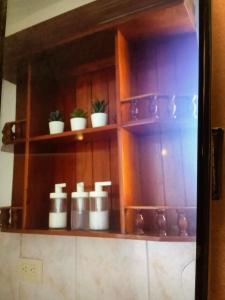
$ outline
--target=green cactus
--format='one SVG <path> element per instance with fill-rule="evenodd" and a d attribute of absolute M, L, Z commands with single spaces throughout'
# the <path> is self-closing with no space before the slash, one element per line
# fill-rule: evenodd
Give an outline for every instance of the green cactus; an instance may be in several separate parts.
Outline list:
<path fill-rule="evenodd" d="M 92 112 L 95 113 L 100 113 L 98 112 L 104 113 L 106 109 L 106 106 L 109 104 L 105 102 L 105 100 L 94 99 L 96 100 L 92 101 Z"/>
<path fill-rule="evenodd" d="M 73 112 L 72 112 L 70 116 L 72 117 L 70 118 L 87 118 L 88 116 L 87 111 L 86 113 L 83 109 L 79 108 L 75 108 Z"/>
<path fill-rule="evenodd" d="M 50 112 L 49 118 L 49 122 L 54 121 L 63 121 L 63 115 L 59 110 L 55 110 L 57 111 Z"/>

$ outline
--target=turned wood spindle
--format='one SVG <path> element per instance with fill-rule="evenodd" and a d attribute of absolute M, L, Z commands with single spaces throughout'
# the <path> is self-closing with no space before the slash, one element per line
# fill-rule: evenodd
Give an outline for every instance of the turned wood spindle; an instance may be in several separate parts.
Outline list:
<path fill-rule="evenodd" d="M 166 228 L 167 226 L 166 214 L 164 213 L 166 213 L 164 209 L 159 209 L 155 212 L 157 212 L 156 221 L 157 226 L 158 230 L 160 236 L 167 236 Z"/>
<path fill-rule="evenodd" d="M 9 227 L 10 211 L 10 208 L 1 208 L 0 211 L 0 226 L 3 230 L 4 229 Z"/>
<path fill-rule="evenodd" d="M 22 222 L 22 211 L 23 210 L 19 209 L 12 208 L 11 211 L 11 227 L 15 229 L 17 229 L 21 228 Z"/>
<path fill-rule="evenodd" d="M 135 224 L 135 234 L 139 235 L 143 235 L 144 233 L 143 227 L 144 225 L 144 219 L 142 213 L 140 209 L 138 209 L 137 211 L 136 209 Z"/>
<path fill-rule="evenodd" d="M 15 134 L 12 129 L 14 124 L 13 122 L 6 122 L 4 126 L 2 132 L 3 136 L 2 137 L 2 143 L 5 144 L 9 144 L 15 140 Z"/>
<path fill-rule="evenodd" d="M 177 223 L 179 230 L 179 235 L 182 236 L 188 236 L 188 221 L 186 217 L 185 211 L 183 210 L 177 210 Z"/>

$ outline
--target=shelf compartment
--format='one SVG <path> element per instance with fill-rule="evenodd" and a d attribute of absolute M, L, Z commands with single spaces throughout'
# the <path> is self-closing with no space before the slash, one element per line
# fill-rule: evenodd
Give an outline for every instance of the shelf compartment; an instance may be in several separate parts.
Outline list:
<path fill-rule="evenodd" d="M 123 179 L 121 183 L 122 211 L 122 223 L 125 229 L 125 223 L 124 208 L 135 206 L 148 207 L 145 211 L 146 229 L 153 227 L 154 213 L 149 207 L 169 207 L 171 206 L 173 209 L 167 211 L 168 219 L 168 226 L 172 229 L 168 234 L 174 235 L 175 228 L 173 228 L 177 218 L 174 207 L 183 207 L 187 206 L 192 207 L 196 207 L 196 183 L 197 173 L 195 159 L 197 152 L 197 130 L 174 130 L 168 129 L 168 124 L 155 124 L 150 122 L 145 124 L 140 123 L 130 124 L 130 127 L 121 129 L 119 135 L 119 148 L 121 160 L 120 172 Z M 189 210 L 188 214 L 192 220 L 195 225 L 195 219 L 193 211 Z"/>
<path fill-rule="evenodd" d="M 113 125 L 108 125 L 100 127 L 92 128 L 87 128 L 82 130 L 72 131 L 67 131 L 62 133 L 56 134 L 50 134 L 33 137 L 29 139 L 31 143 L 44 142 L 51 142 L 53 141 L 58 143 L 59 142 L 80 142 L 85 141 L 83 142 L 110 139 L 111 136 L 115 136 L 119 127 L 115 124 L 111 124 Z"/>
<path fill-rule="evenodd" d="M 174 95 L 195 95 L 198 89 L 197 83 L 198 65 L 198 56 L 197 58 L 198 48 L 197 39 L 195 33 L 185 33 L 168 37 L 162 36 L 155 39 L 149 36 L 141 40 L 138 39 L 133 41 L 125 31 L 122 30 L 117 33 L 117 53 L 118 76 L 119 98 L 121 102 L 127 102 L 135 99 L 139 100 L 151 96 L 151 94 Z"/>
<path fill-rule="evenodd" d="M 88 129 L 84 130 L 91 134 L 91 138 L 85 139 L 81 142 L 68 142 L 74 139 L 74 132 L 66 133 L 59 136 L 59 140 L 53 138 L 50 144 L 49 136 L 45 139 L 30 142 L 29 166 L 28 183 L 29 187 L 27 197 L 27 221 L 25 225 L 25 229 L 32 229 L 39 228 L 48 229 L 49 200 L 49 195 L 54 189 L 54 184 L 66 182 L 66 188 L 68 203 L 68 228 L 70 228 L 70 213 L 71 193 L 75 190 L 76 182 L 84 182 L 85 190 L 89 191 L 94 190 L 94 183 L 97 181 L 112 181 L 112 186 L 107 188 L 111 206 L 111 210 L 110 229 L 115 230 L 120 230 L 119 213 L 119 194 L 118 163 L 117 126 L 109 125 L 109 127 L 103 128 Z M 99 131 L 101 136 L 96 139 Z M 104 132 L 104 139 L 101 133 Z"/>
<path fill-rule="evenodd" d="M 91 117 L 91 104 L 96 99 L 104 99 L 108 104 L 105 111 L 108 115 L 108 124 L 117 124 L 115 76 L 115 48 L 114 44 L 115 32 L 109 31 L 95 34 L 62 47 L 50 51 L 32 60 L 31 98 L 30 125 L 30 136 L 34 137 L 42 135 L 47 135 L 49 131 L 48 124 L 49 112 L 59 110 L 64 115 L 65 125 L 65 131 L 70 131 L 70 116 L 75 108 L 82 108 Z M 87 120 L 87 127 L 91 127 L 91 121 L 89 117 Z"/>

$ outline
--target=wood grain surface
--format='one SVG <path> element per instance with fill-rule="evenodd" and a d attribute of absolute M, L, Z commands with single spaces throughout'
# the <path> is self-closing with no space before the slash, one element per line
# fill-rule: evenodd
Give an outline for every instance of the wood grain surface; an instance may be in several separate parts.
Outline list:
<path fill-rule="evenodd" d="M 225 45 L 225 37 L 224 33 L 225 27 L 225 8 L 223 0 L 214 0 L 212 3 L 212 77 L 212 126 L 225 128 L 225 105 L 224 101 L 225 95 L 225 57 L 224 53 Z M 224 182 L 225 174 L 225 168 L 223 167 L 222 180 L 223 183 L 221 199 L 218 201 L 212 201 L 211 214 L 211 223 L 210 258 L 210 300 L 225 300 L 225 242 L 224 236 L 225 228 L 225 186 Z M 225 156 L 223 156 L 223 165 L 224 167 Z M 223 144 L 223 153 L 225 149 Z"/>

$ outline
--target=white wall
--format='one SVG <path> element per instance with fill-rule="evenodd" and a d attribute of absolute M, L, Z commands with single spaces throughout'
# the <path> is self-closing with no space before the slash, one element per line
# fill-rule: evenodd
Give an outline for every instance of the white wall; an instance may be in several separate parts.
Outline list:
<path fill-rule="evenodd" d="M 10 35 L 16 32 L 46 20 L 54 17 L 68 11 L 93 1 L 95 0 L 8 0 L 7 18 L 6 27 L 6 36 Z"/>
<path fill-rule="evenodd" d="M 12 152 L 5 152 L 1 151 L 0 154 L 0 206 L 10 206 L 11 204 L 12 185 L 13 169 L 13 164 L 14 156 Z M 2 85 L 2 96 L 0 116 L 0 132 L 2 132 L 3 127 L 6 122 L 13 121 L 15 120 L 15 115 L 16 93 L 16 86 L 8 81 L 3 80 Z M 10 147 L 5 147 L 4 151 L 10 151 L 13 149 Z M 2 136 L 1 134 L 0 147 L 2 150 Z"/>

